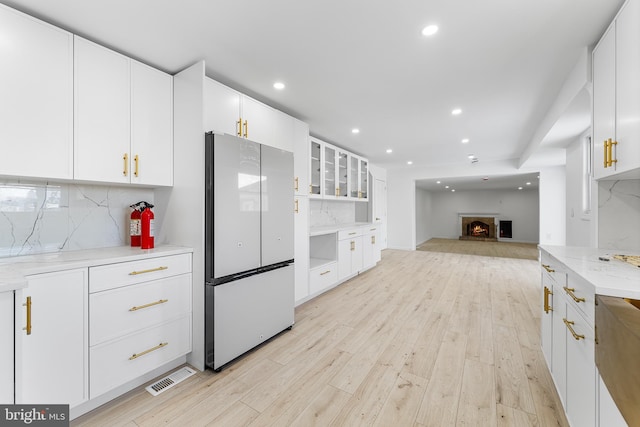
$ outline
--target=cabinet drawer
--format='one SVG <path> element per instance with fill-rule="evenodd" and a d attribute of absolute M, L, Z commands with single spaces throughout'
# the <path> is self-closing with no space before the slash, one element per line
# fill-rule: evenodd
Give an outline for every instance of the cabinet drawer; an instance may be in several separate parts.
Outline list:
<path fill-rule="evenodd" d="M 362 235 L 362 229 L 360 228 L 356 228 L 354 229 L 342 230 L 338 232 L 338 240 L 342 240 L 357 237 Z"/>
<path fill-rule="evenodd" d="M 543 283 L 547 284 L 552 282 L 561 286 L 565 286 L 567 282 L 567 275 L 566 271 L 561 263 L 551 256 L 544 252 L 541 252 L 540 263 L 541 264 L 542 278 Z"/>
<path fill-rule="evenodd" d="M 569 274 L 567 281 L 567 285 L 562 287 L 562 292 L 566 294 L 567 300 L 583 314 L 592 326 L 595 322 L 595 290 L 594 286 L 577 275 Z"/>
<path fill-rule="evenodd" d="M 337 263 L 336 262 L 327 264 L 315 269 L 310 270 L 310 280 L 309 284 L 310 294 L 314 294 L 323 290 L 327 288 L 336 283 L 338 279 L 337 268 Z"/>
<path fill-rule="evenodd" d="M 90 296 L 90 345 L 92 346 L 108 340 L 120 337 L 171 319 L 186 315 L 191 312 L 191 273 L 159 280 L 92 294 Z"/>
<path fill-rule="evenodd" d="M 89 268 L 89 292 L 93 293 L 128 285 L 192 272 L 191 254 L 177 255 L 153 258 L 136 261 L 125 262 L 94 267 Z"/>
<path fill-rule="evenodd" d="M 113 342 L 95 346 L 90 349 L 90 398 L 92 399 L 108 391 L 140 376 L 191 351 L 191 319 L 189 315 L 171 322 L 148 329 Z"/>

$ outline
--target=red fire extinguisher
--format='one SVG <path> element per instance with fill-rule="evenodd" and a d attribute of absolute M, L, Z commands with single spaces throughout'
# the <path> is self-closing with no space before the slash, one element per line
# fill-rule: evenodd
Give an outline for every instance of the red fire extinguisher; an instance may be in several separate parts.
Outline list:
<path fill-rule="evenodd" d="M 137 203 L 129 206 L 134 210 L 132 210 L 130 220 L 130 243 L 132 247 L 139 247 L 141 244 L 140 240 L 141 236 L 141 205 L 142 201 Z"/>
<path fill-rule="evenodd" d="M 144 202 L 144 208 L 140 215 L 141 225 L 141 249 L 150 249 L 154 248 L 154 237 L 155 233 L 154 226 L 154 215 L 151 209 L 153 205 Z"/>

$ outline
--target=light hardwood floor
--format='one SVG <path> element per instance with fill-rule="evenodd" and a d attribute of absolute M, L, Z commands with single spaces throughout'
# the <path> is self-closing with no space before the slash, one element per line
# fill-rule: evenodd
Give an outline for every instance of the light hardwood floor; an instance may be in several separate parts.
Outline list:
<path fill-rule="evenodd" d="M 442 252 L 487 256 L 538 260 L 538 251 L 537 244 L 533 243 L 522 243 L 501 241 L 497 242 L 433 238 L 418 246 L 417 250 L 436 252 Z"/>
<path fill-rule="evenodd" d="M 296 326 L 219 372 L 204 371 L 156 397 L 138 389 L 72 422 L 72 426 L 310 426 L 568 426 L 540 349 L 539 336 L 539 271 L 536 261 L 434 252 L 385 250 L 379 266 L 296 308 Z"/>

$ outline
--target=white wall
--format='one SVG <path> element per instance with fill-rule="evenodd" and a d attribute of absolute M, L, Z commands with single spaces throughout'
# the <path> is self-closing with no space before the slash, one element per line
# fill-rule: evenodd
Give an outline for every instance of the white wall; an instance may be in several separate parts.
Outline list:
<path fill-rule="evenodd" d="M 495 190 L 473 191 L 431 192 L 431 213 L 428 220 L 431 224 L 433 238 L 457 239 L 461 233 L 458 213 L 491 214 L 498 220 L 512 220 L 513 236 L 505 241 L 533 243 L 537 243 L 539 235 L 539 203 L 538 192 L 535 188 L 527 190 Z"/>
<path fill-rule="evenodd" d="M 539 190 L 540 202 L 540 234 L 539 243 L 546 245 L 565 245 L 566 239 L 566 177 L 565 166 L 549 168 L 540 171 L 540 185 Z"/>
<path fill-rule="evenodd" d="M 591 229 L 591 223 L 592 217 L 591 212 L 585 212 L 583 209 L 583 165 L 585 152 L 584 139 L 590 132 L 587 132 L 579 137 L 567 147 L 566 152 L 566 246 L 575 246 L 590 247 L 594 245 L 594 241 Z"/>
<path fill-rule="evenodd" d="M 416 187 L 416 200 L 415 204 L 416 212 L 415 216 L 416 218 L 416 239 L 417 245 L 420 245 L 433 237 L 432 232 L 432 226 L 431 215 L 432 203 L 431 192 Z"/>

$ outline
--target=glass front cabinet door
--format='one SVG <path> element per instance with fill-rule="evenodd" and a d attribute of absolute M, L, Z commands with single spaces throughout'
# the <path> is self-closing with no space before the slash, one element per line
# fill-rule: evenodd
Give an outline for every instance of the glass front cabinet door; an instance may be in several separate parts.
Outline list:
<path fill-rule="evenodd" d="M 349 180 L 348 165 L 349 155 L 346 151 L 338 149 L 337 152 L 337 165 L 338 163 L 337 172 L 337 189 L 336 193 L 337 197 L 342 198 L 349 198 L 349 187 L 348 189 Z"/>
<path fill-rule="evenodd" d="M 334 198 L 337 196 L 339 189 L 336 180 L 336 148 L 326 143 L 324 145 L 324 166 L 323 170 L 324 192 L 323 194 L 324 198 Z"/>
<path fill-rule="evenodd" d="M 368 200 L 368 162 L 364 159 L 359 159 L 359 199 Z"/>
<path fill-rule="evenodd" d="M 321 165 L 322 161 L 321 157 L 322 149 L 320 142 L 312 139 L 310 139 L 311 148 L 310 153 L 310 165 L 309 194 L 310 197 L 321 197 Z"/>

